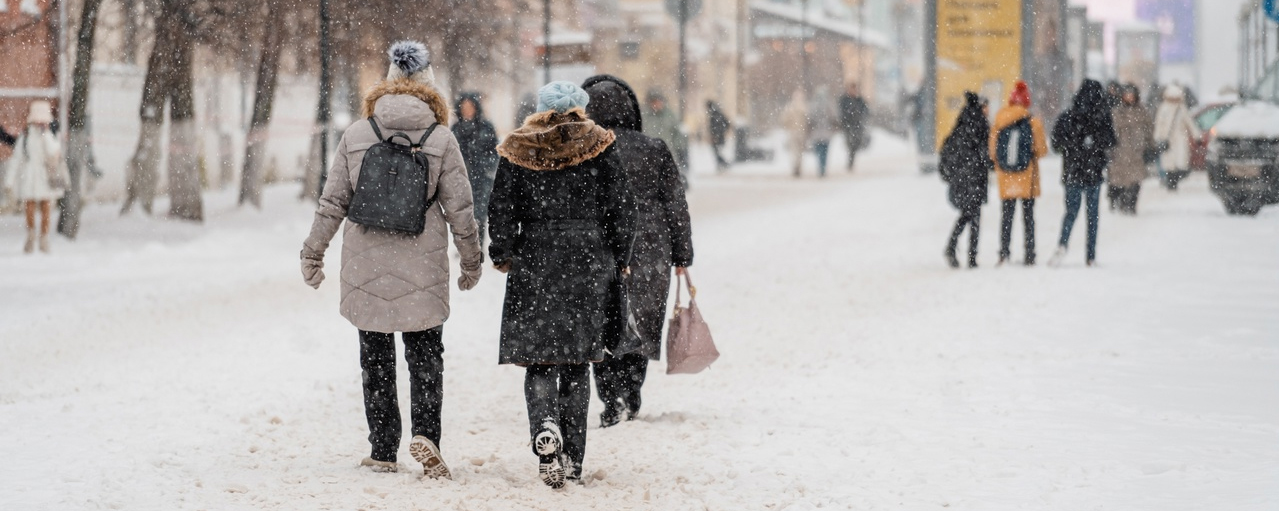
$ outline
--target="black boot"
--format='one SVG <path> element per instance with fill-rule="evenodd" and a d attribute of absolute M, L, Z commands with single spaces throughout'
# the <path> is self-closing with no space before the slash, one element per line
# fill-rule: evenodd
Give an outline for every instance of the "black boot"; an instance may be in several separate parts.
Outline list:
<path fill-rule="evenodd" d="M 952 268 L 956 269 L 960 268 L 960 264 L 957 258 L 955 250 L 952 246 L 946 250 L 944 254 L 946 258 L 948 266 Z"/>

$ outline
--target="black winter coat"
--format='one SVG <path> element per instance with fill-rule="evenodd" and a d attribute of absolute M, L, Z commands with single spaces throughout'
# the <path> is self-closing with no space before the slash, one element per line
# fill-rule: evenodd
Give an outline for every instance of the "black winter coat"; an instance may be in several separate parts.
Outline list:
<path fill-rule="evenodd" d="M 1117 146 L 1118 142 L 1114 129 L 1109 97 L 1100 83 L 1093 80 L 1086 80 L 1075 97 L 1071 108 L 1060 116 L 1052 132 L 1052 145 L 1056 151 L 1063 154 L 1063 167 L 1062 182 L 1067 186 L 1096 187 L 1105 181 L 1105 171 L 1110 159 L 1110 150 Z"/>
<path fill-rule="evenodd" d="M 995 169 L 989 153 L 990 126 L 983 112 L 979 97 L 972 93 L 966 93 L 967 104 L 960 114 L 955 128 L 944 142 L 940 153 L 939 172 L 941 176 L 949 185 L 949 199 L 954 206 L 962 211 L 969 211 L 977 209 L 988 200 L 989 175 Z"/>
<path fill-rule="evenodd" d="M 459 145 L 468 173 L 474 198 L 475 212 L 477 219 L 487 218 L 487 207 L 498 160 L 496 148 L 498 140 L 494 126 L 483 114 L 483 109 L 477 94 L 463 94 L 456 105 L 456 117 L 458 121 L 451 129 Z M 461 101 L 471 101 L 476 107 L 476 117 L 471 120 L 464 120 L 461 111 Z"/>
<path fill-rule="evenodd" d="M 632 89 L 623 81 L 607 74 L 587 79 L 583 86 L 590 96 L 587 112 L 591 119 L 614 132 L 617 138 L 613 148 L 617 155 L 636 205 L 637 215 L 633 235 L 635 239 L 628 282 L 631 311 L 635 314 L 643 342 L 641 346 L 625 346 L 619 329 L 608 329 L 605 334 L 617 337 L 605 340 L 614 354 L 639 353 L 653 360 L 660 359 L 663 329 L 665 325 L 672 266 L 687 267 L 693 263 L 690 216 L 678 168 L 670 150 L 662 140 L 643 135 L 639 103 Z"/>
<path fill-rule="evenodd" d="M 731 123 L 727 117 L 716 103 L 712 101 L 707 101 L 708 128 L 711 139 L 712 145 L 716 146 L 720 146 L 725 143 L 728 132 L 731 127 Z"/>
<path fill-rule="evenodd" d="M 490 256 L 496 265 L 510 262 L 502 320 L 499 360 L 501 364 L 578 364 L 605 359 L 602 331 L 606 320 L 606 306 L 620 269 L 626 267 L 634 212 L 615 152 L 611 147 L 588 161 L 556 170 L 533 170 L 502 158 L 499 164 L 490 205 Z"/>
<path fill-rule="evenodd" d="M 869 112 L 869 108 L 863 97 L 844 94 L 839 98 L 839 105 L 840 127 L 852 147 L 860 147 L 865 134 L 865 125 Z"/>

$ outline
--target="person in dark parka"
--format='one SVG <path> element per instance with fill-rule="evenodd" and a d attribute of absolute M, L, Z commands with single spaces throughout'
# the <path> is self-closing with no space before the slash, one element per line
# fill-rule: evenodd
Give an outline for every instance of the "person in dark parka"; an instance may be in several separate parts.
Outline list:
<path fill-rule="evenodd" d="M 561 488 L 566 479 L 579 479 L 585 452 L 587 411 L 590 397 L 589 364 L 606 358 L 602 336 L 613 285 L 628 266 L 635 211 L 613 147 L 615 135 L 588 119 L 583 109 L 590 97 L 573 83 L 555 81 L 539 90 L 539 112 L 527 118 L 523 126 L 509 135 L 497 149 L 501 157 L 490 204 L 490 256 L 499 271 L 508 272 L 500 339 L 499 363 L 526 367 L 525 392 L 534 453 L 539 456 L 539 474 L 548 487 Z"/>
<path fill-rule="evenodd" d="M 626 346 L 620 328 L 606 330 L 606 343 L 614 354 L 605 361 L 593 365 L 597 391 L 604 404 L 601 420 L 602 428 L 636 417 L 641 405 L 641 392 L 649 360 L 660 360 L 661 337 L 665 320 L 672 265 L 680 275 L 693 261 L 690 217 L 678 167 L 671 151 L 663 141 L 643 134 L 642 119 L 638 98 L 626 82 L 610 75 L 599 75 L 588 79 L 582 84 L 591 99 L 586 109 L 588 116 L 600 126 L 612 130 L 616 136 L 614 147 L 636 204 L 637 213 L 628 288 L 630 306 L 635 315 L 643 342 L 641 346 Z M 616 315 L 610 320 L 619 321 L 622 316 Z"/>
<path fill-rule="evenodd" d="M 461 93 L 455 107 L 458 121 L 452 126 L 452 131 L 459 144 L 468 173 L 474 200 L 474 212 L 482 242 L 486 232 L 488 213 L 488 205 L 498 160 L 496 148 L 498 141 L 494 126 L 484 115 L 481 99 L 477 92 Z"/>
<path fill-rule="evenodd" d="M 862 96 L 857 83 L 849 83 L 845 93 L 839 99 L 840 126 L 844 136 L 848 153 L 848 172 L 853 171 L 857 153 L 867 145 L 866 125 L 870 114 L 868 105 Z"/>
<path fill-rule="evenodd" d="M 713 150 L 716 158 L 717 168 L 717 172 L 725 172 L 729 167 L 729 163 L 722 154 L 722 149 L 725 144 L 728 133 L 732 126 L 732 124 L 717 103 L 711 100 L 706 100 L 708 129 Z"/>
<path fill-rule="evenodd" d="M 949 200 L 961 213 L 951 234 L 945 253 L 949 265 L 953 268 L 959 268 L 956 250 L 959 239 L 966 227 L 970 227 L 970 241 L 968 255 L 968 267 L 977 268 L 977 258 L 981 207 L 988 199 L 989 174 L 995 168 L 989 154 L 988 145 L 990 127 L 986 115 L 986 103 L 974 92 L 965 92 L 965 106 L 959 116 L 955 127 L 943 144 L 940 155 L 939 174 L 949 185 Z"/>
<path fill-rule="evenodd" d="M 1065 204 L 1066 208 L 1058 249 L 1050 261 L 1051 266 L 1059 265 L 1066 252 L 1069 239 L 1082 202 L 1086 199 L 1087 211 L 1087 243 L 1086 262 L 1091 267 L 1095 262 L 1099 214 L 1098 210 L 1100 189 L 1105 180 L 1105 170 L 1110 162 L 1110 151 L 1117 146 L 1118 142 L 1114 127 L 1109 97 L 1100 83 L 1094 80 L 1085 80 L 1075 97 L 1072 106 L 1060 116 L 1052 134 L 1052 144 L 1055 150 L 1063 154 L 1063 167 L 1062 182 L 1066 189 Z"/>

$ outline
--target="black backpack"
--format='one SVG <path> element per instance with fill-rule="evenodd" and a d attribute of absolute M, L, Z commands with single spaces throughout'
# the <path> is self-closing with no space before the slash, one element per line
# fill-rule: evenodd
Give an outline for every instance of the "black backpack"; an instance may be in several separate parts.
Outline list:
<path fill-rule="evenodd" d="M 369 121 L 375 134 L 380 142 L 370 147 L 364 155 L 357 185 L 347 215 L 348 220 L 362 225 L 419 236 L 424 231 L 426 213 L 438 196 L 438 191 L 428 198 L 429 182 L 429 164 L 426 154 L 420 150 L 439 124 L 432 124 L 416 144 L 404 132 L 397 132 L 384 139 L 382 133 L 374 119 L 370 116 Z M 403 138 L 408 144 L 392 142 L 396 138 Z"/>
<path fill-rule="evenodd" d="M 996 156 L 999 167 L 1006 172 L 1022 172 L 1029 168 L 1034 157 L 1033 150 L 1033 131 L 1028 117 L 1024 118 L 999 131 L 996 143 Z"/>

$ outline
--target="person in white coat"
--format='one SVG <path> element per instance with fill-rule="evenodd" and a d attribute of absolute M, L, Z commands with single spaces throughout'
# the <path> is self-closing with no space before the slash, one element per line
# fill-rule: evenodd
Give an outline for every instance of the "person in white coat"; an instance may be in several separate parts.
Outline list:
<path fill-rule="evenodd" d="M 62 197 L 67 181 L 60 144 L 49 128 L 53 120 L 51 105 L 46 101 L 34 101 L 30 107 L 27 126 L 16 140 L 13 154 L 9 160 L 5 176 L 6 195 L 13 197 L 25 210 L 28 233 L 23 252 L 32 253 L 37 245 L 36 216 L 38 210 L 41 216 L 39 227 L 38 246 L 42 252 L 49 252 L 48 235 L 52 201 Z"/>
<path fill-rule="evenodd" d="M 1162 102 L 1157 111 L 1154 128 L 1154 140 L 1157 146 L 1164 149 L 1158 160 L 1159 165 L 1165 186 L 1170 190 L 1177 190 L 1179 182 L 1190 174 L 1191 148 L 1191 140 L 1201 137 L 1202 133 L 1190 116 L 1185 101 L 1185 90 L 1175 85 L 1170 85 L 1165 89 Z"/>

